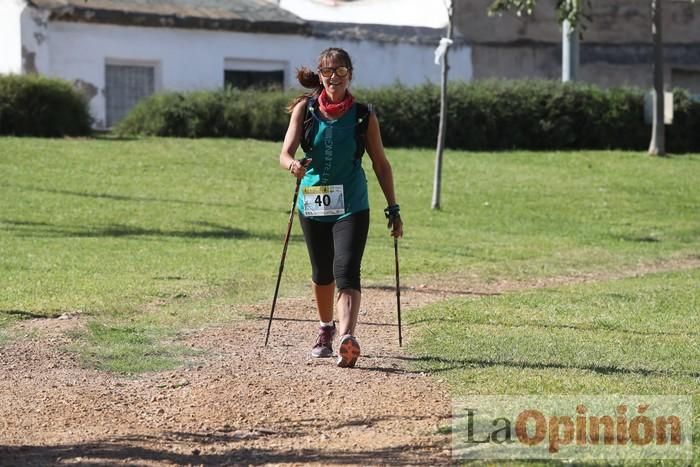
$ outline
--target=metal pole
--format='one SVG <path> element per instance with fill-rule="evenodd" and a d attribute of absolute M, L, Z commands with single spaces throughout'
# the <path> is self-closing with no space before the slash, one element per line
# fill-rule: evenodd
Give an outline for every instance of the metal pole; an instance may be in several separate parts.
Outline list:
<path fill-rule="evenodd" d="M 396 278 L 396 290 L 397 306 L 398 324 L 398 328 L 399 346 L 402 347 L 402 335 L 401 316 L 400 293 L 399 267 L 398 244 L 398 238 L 394 237 L 395 266 Z"/>

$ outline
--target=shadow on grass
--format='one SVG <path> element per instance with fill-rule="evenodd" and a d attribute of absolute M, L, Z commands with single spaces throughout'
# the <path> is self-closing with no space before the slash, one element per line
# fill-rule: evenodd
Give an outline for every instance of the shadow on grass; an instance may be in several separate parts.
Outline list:
<path fill-rule="evenodd" d="M 81 443 L 46 445 L 0 446 L 0 465 L 51 465 L 78 462 L 84 466 L 96 466 L 116 464 L 140 465 L 161 462 L 176 465 L 249 465 L 322 463 L 365 465 L 397 465 L 416 464 L 422 459 L 431 464 L 431 453 L 440 452 L 447 447 L 442 444 L 422 447 L 422 453 L 411 444 L 397 444 L 389 447 L 377 448 L 334 449 L 324 447 L 323 443 L 314 443 L 308 448 L 285 449 L 273 447 L 276 441 L 286 438 L 297 438 L 312 434 L 293 431 L 262 430 L 249 432 L 213 433 L 168 432 L 158 436 L 127 436 Z M 335 427 L 327 432 L 342 429 L 355 429 L 369 423 L 361 421 Z M 177 451 L 163 447 L 163 445 L 177 445 Z M 270 447 L 260 447 L 266 440 L 270 440 Z M 256 447 L 249 446 L 249 441 L 255 441 Z"/>
<path fill-rule="evenodd" d="M 55 237 L 88 238 L 156 237 L 165 237 L 191 239 L 248 239 L 252 238 L 272 241 L 279 240 L 280 244 L 284 239 L 283 231 L 279 234 L 257 233 L 229 226 L 207 222 L 192 222 L 191 225 L 198 227 L 191 230 L 172 230 L 140 227 L 121 224 L 113 224 L 105 226 L 68 226 L 45 223 L 31 223 L 20 221 L 0 219 L 0 230 L 11 232 L 20 237 Z M 303 240 L 301 235 L 290 235 L 290 241 L 299 242 Z"/>
<path fill-rule="evenodd" d="M 624 234 L 622 235 L 610 235 L 610 237 L 616 240 L 621 241 L 631 242 L 650 243 L 657 243 L 663 241 L 655 236 L 642 234 L 640 235 Z"/>
<path fill-rule="evenodd" d="M 207 206 L 229 207 L 231 208 L 240 207 L 234 204 L 214 202 L 206 202 L 174 199 L 136 196 L 131 196 L 103 193 L 96 193 L 84 191 L 79 191 L 55 189 L 16 185 L 2 185 L 4 186 L 18 189 L 24 191 L 30 191 L 53 194 L 81 197 L 96 199 L 104 199 L 114 201 L 143 202 L 168 203 L 184 205 Z"/>
<path fill-rule="evenodd" d="M 546 369 L 569 370 L 581 370 L 594 372 L 603 375 L 617 375 L 621 374 L 642 376 L 646 377 L 653 376 L 669 377 L 674 376 L 686 376 L 692 378 L 700 378 L 700 372 L 688 371 L 667 371 L 654 369 L 636 368 L 630 368 L 600 365 L 569 365 L 552 362 L 521 362 L 504 360 L 498 361 L 483 359 L 452 359 L 436 356 L 427 355 L 418 357 L 412 357 L 396 356 L 397 359 L 411 362 L 435 365 L 440 367 L 424 370 L 428 373 L 440 373 L 457 369 L 503 367 L 509 367 L 519 369 L 526 369 L 541 370 Z"/>
<path fill-rule="evenodd" d="M 124 195 L 104 193 L 96 193 L 84 191 L 79 191 L 56 189 L 41 188 L 28 186 L 5 184 L 0 185 L 0 186 L 17 189 L 23 191 L 30 191 L 68 196 L 72 196 L 96 199 L 103 199 L 111 201 L 132 202 L 166 203 L 196 206 L 210 206 L 230 208 L 236 208 L 253 209 L 257 212 L 264 211 L 277 214 L 284 213 L 289 214 L 289 209 L 274 209 L 256 206 L 252 208 L 235 204 L 216 202 L 208 202 L 187 200 Z"/>
<path fill-rule="evenodd" d="M 13 309 L 9 310 L 4 310 L 0 309 L 0 315 L 5 315 L 17 317 L 21 319 L 52 319 L 56 318 L 60 316 L 60 314 L 53 313 L 47 314 L 40 314 L 22 310 L 17 310 Z"/>
<path fill-rule="evenodd" d="M 503 294 L 499 292 L 482 292 L 471 290 L 456 290 L 442 289 L 427 287 L 407 287 L 401 286 L 400 290 L 412 293 L 433 295 L 436 294 L 460 296 L 498 296 Z M 383 285 L 363 285 L 363 288 L 391 292 L 395 292 L 395 286 Z"/>
<path fill-rule="evenodd" d="M 484 326 L 493 327 L 516 328 L 520 329 L 529 327 L 547 329 L 568 329 L 577 331 L 598 332 L 606 332 L 644 336 L 690 337 L 700 337 L 700 333 L 679 331 L 677 332 L 646 330 L 641 330 L 617 328 L 608 326 L 591 326 L 568 324 L 552 323 L 534 322 L 528 321 L 515 324 L 513 323 L 496 323 L 472 322 L 468 324 L 471 326 Z M 407 325 L 415 325 L 429 323 L 439 323 L 447 318 L 441 317 L 424 317 L 407 322 Z"/>
<path fill-rule="evenodd" d="M 687 337 L 700 336 L 698 333 L 688 332 L 650 331 L 618 328 L 607 326 L 587 326 L 563 324 L 536 323 L 525 322 L 518 324 L 506 324 L 500 323 L 499 326 L 519 328 L 528 327 L 533 327 L 559 329 L 570 329 L 580 331 L 599 332 L 603 331 L 616 333 L 627 334 L 642 336 L 657 336 L 680 337 Z"/>
<path fill-rule="evenodd" d="M 116 134 L 109 130 L 95 130 L 94 128 L 91 134 L 91 138 L 95 140 L 106 141 L 117 141 L 121 142 L 130 141 L 136 141 L 144 139 L 138 136 L 131 136 Z"/>

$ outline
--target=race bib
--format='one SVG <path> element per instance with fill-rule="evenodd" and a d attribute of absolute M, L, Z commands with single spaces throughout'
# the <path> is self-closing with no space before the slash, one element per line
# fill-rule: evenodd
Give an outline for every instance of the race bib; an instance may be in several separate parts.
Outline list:
<path fill-rule="evenodd" d="M 303 188 L 303 194 L 304 216 L 310 217 L 315 216 L 339 215 L 345 213 L 343 190 L 343 185 L 330 185 L 328 186 L 315 186 Z"/>

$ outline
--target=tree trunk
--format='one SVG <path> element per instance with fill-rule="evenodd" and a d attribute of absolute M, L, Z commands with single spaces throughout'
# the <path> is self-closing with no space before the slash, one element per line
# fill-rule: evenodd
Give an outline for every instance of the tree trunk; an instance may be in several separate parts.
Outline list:
<path fill-rule="evenodd" d="M 432 209 L 440 209 L 441 182 L 442 170 L 442 164 L 445 141 L 446 127 L 447 89 L 448 73 L 449 69 L 448 58 L 449 47 L 448 47 L 443 58 L 442 65 L 441 91 L 440 112 L 440 116 L 437 143 L 433 193 L 431 205 Z M 454 2 L 452 2 L 448 9 L 447 39 L 452 39 Z"/>
<path fill-rule="evenodd" d="M 664 67 L 663 48 L 662 25 L 662 0 L 652 0 L 651 4 L 652 26 L 653 50 L 654 65 L 653 68 L 654 79 L 652 133 L 648 154 L 662 156 L 666 154 L 665 147 L 664 98 Z"/>

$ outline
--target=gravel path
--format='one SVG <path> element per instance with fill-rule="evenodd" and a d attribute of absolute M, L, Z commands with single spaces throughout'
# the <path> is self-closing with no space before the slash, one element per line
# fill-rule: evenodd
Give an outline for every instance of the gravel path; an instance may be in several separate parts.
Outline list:
<path fill-rule="evenodd" d="M 77 463 L 83 465 L 125 464 L 129 465 L 270 464 L 446 464 L 450 462 L 449 437 L 437 433 L 439 427 L 449 423 L 450 409 L 448 392 L 427 375 L 407 370 L 406 356 L 398 346 L 395 319 L 395 295 L 391 288 L 365 288 L 358 335 L 364 352 L 355 369 L 337 369 L 334 359 L 311 359 L 308 354 L 317 330 L 312 299 L 280 300 L 268 348 L 263 347 L 269 305 L 254 305 L 245 310 L 258 318 L 197 331 L 185 336 L 185 344 L 204 352 L 194 366 L 129 378 L 80 367 L 77 356 L 66 350 L 70 344 L 69 332 L 83 325 L 81 318 L 27 320 L 17 324 L 13 332 L 21 336 L 0 349 L 0 465 Z M 436 300 L 441 294 L 403 292 L 402 310 Z"/>
<path fill-rule="evenodd" d="M 358 336 L 364 352 L 355 369 L 337 369 L 333 359 L 313 360 L 308 355 L 317 327 L 312 299 L 288 299 L 279 301 L 269 347 L 263 346 L 269 304 L 251 305 L 245 310 L 257 318 L 195 331 L 185 336 L 185 344 L 204 352 L 193 365 L 167 372 L 150 373 L 129 378 L 81 367 L 76 355 L 66 350 L 71 345 L 70 333 L 84 325 L 82 318 L 65 316 L 60 319 L 29 319 L 16 324 L 12 333 L 21 336 L 0 347 L 0 465 L 53 464 L 106 465 L 194 465 L 327 464 L 438 465 L 450 464 L 450 438 L 438 429 L 450 424 L 450 400 L 448 391 L 428 375 L 410 371 L 409 358 L 398 346 L 393 287 L 365 287 Z M 622 273 L 546 279 L 527 284 L 510 282 L 482 284 L 475 278 L 461 278 L 436 286 L 434 281 L 408 283 L 402 294 L 403 311 L 450 297 L 500 293 L 511 290 L 625 277 L 659 271 L 700 268 L 700 258 L 650 265 Z M 404 341 L 411 340 L 412 330 L 404 326 Z"/>

